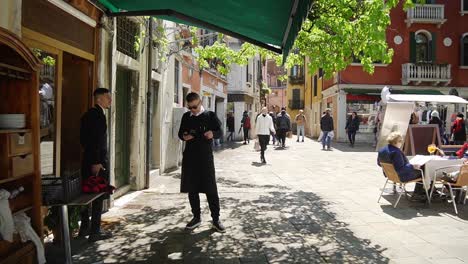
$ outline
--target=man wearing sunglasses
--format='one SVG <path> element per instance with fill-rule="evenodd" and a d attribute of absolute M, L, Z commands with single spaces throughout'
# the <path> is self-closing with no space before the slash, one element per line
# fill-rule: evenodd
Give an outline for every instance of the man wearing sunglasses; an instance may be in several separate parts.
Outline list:
<path fill-rule="evenodd" d="M 220 206 L 215 175 L 215 171 L 212 146 L 213 139 L 220 138 L 222 133 L 221 127 L 221 123 L 214 112 L 205 110 L 202 104 L 200 96 L 196 93 L 190 93 L 186 96 L 187 106 L 190 111 L 183 115 L 178 135 L 180 139 L 186 143 L 183 155 L 181 182 L 181 193 L 188 193 L 190 205 L 193 213 L 193 218 L 186 226 L 186 230 L 193 230 L 201 225 L 201 214 L 199 193 L 205 193 L 207 198 L 213 222 L 213 228 L 219 232 L 225 232 L 225 228 L 221 223 L 219 219 Z"/>

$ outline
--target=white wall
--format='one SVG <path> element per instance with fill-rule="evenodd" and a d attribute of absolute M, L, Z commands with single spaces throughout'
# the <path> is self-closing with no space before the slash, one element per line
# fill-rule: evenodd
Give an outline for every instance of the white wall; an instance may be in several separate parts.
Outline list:
<path fill-rule="evenodd" d="M 0 27 L 4 28 L 12 32 L 21 37 L 22 4 L 22 0 L 0 0 Z"/>

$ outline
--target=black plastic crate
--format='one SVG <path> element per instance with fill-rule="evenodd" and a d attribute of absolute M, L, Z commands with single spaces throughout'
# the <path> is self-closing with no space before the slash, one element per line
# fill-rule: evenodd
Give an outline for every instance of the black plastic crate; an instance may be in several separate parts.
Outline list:
<path fill-rule="evenodd" d="M 81 174 L 79 170 L 71 173 L 69 172 L 65 173 L 60 177 L 42 177 L 42 196 L 43 204 L 46 205 L 59 204 L 68 203 L 79 196 L 81 193 Z"/>

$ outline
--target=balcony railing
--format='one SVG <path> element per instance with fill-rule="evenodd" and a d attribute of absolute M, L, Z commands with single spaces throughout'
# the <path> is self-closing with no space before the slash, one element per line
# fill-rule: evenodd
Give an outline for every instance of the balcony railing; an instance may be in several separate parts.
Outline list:
<path fill-rule="evenodd" d="M 305 79 L 303 75 L 300 75 L 296 76 L 289 76 L 289 83 L 292 84 L 303 84 L 305 81 Z"/>
<path fill-rule="evenodd" d="M 407 18 L 406 22 L 408 27 L 409 27 L 414 23 L 433 24 L 437 24 L 439 28 L 446 20 L 444 12 L 444 5 L 428 4 L 418 4 L 413 8 L 409 9 L 407 12 Z"/>
<path fill-rule="evenodd" d="M 293 110 L 302 109 L 304 108 L 304 100 L 289 100 L 289 102 L 288 107 Z"/>
<path fill-rule="evenodd" d="M 402 65 L 402 81 L 403 85 L 406 85 L 413 81 L 417 85 L 423 82 L 429 82 L 435 85 L 442 84 L 446 86 L 450 83 L 452 79 L 451 74 L 451 64 L 421 64 L 407 63 Z"/>

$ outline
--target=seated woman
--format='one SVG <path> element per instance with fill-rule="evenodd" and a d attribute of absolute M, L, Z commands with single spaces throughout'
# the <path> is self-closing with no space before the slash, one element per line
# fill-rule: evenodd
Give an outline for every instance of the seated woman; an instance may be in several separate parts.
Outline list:
<path fill-rule="evenodd" d="M 378 155 L 378 165 L 381 166 L 380 163 L 389 163 L 393 165 L 399 177 L 402 182 L 408 182 L 422 177 L 421 172 L 418 170 L 419 168 L 409 163 L 409 161 L 400 148 L 401 148 L 403 141 L 402 135 L 398 132 L 391 132 L 387 138 L 388 145 L 379 150 Z M 416 186 L 414 190 L 414 194 L 423 196 L 425 193 L 424 187 L 420 184 L 416 184 Z"/>

